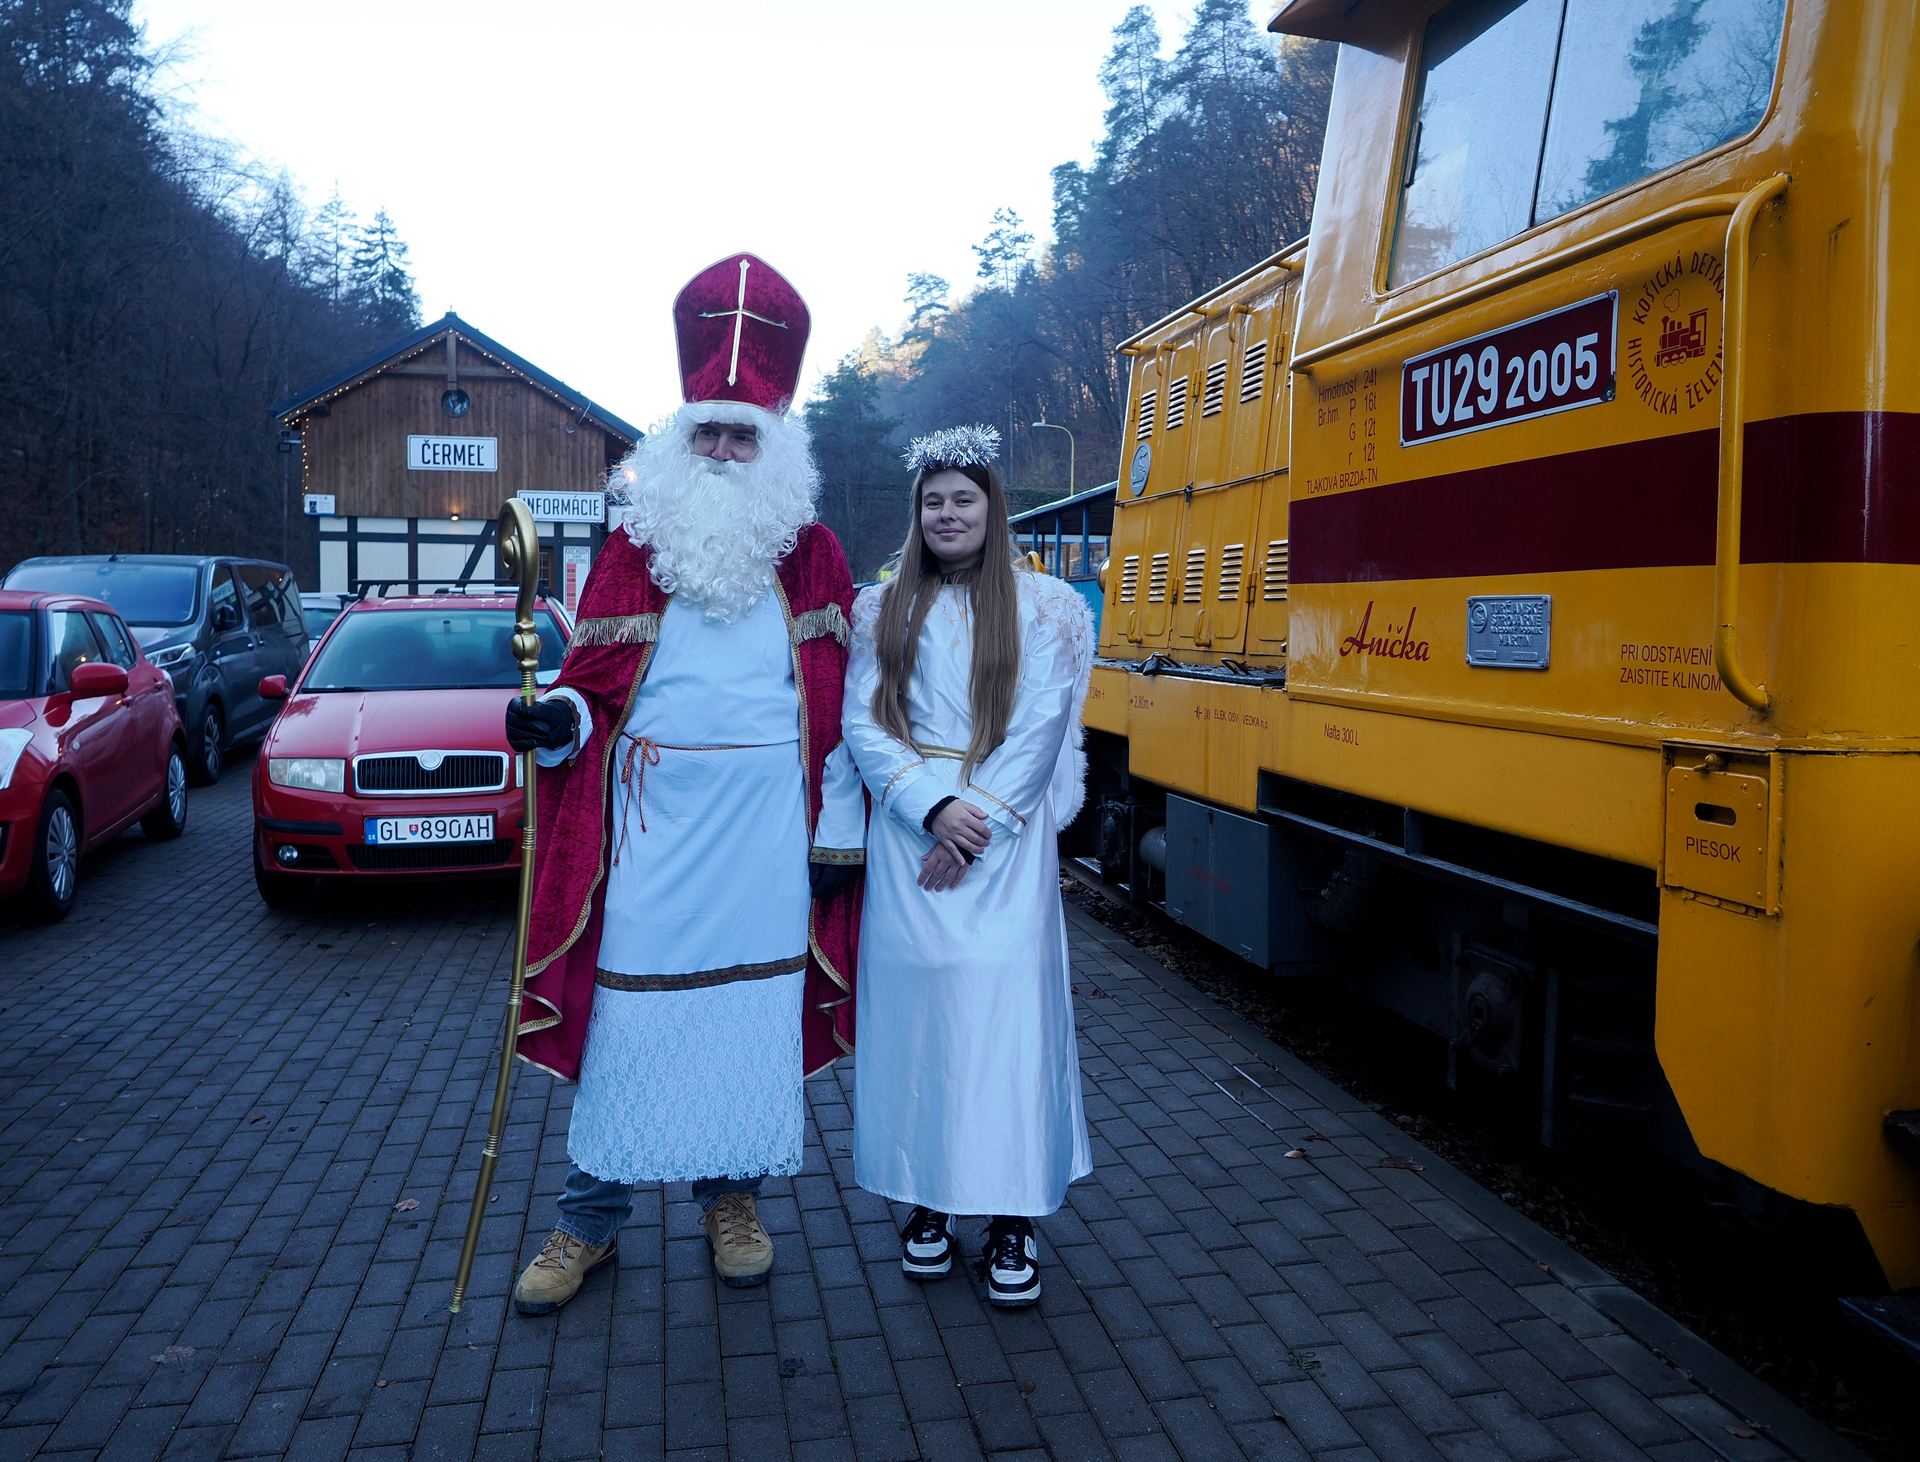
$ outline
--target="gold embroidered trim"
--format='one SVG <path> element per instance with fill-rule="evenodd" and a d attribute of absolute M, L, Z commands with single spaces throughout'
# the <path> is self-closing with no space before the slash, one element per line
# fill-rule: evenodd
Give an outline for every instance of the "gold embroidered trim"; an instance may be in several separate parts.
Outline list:
<path fill-rule="evenodd" d="M 795 645 L 816 638 L 831 636 L 843 647 L 848 646 L 851 636 L 851 628 L 843 611 L 837 603 L 830 603 L 822 607 L 791 616 L 790 633 Z"/>
<path fill-rule="evenodd" d="M 814 864 L 825 865 L 864 865 L 865 859 L 864 849 L 846 849 L 815 847 L 810 850 L 809 861 Z"/>
<path fill-rule="evenodd" d="M 645 644 L 658 640 L 661 618 L 660 613 L 644 613 L 635 615 L 591 618 L 580 621 L 571 639 L 570 644 L 588 646 L 627 643 Z"/>
<path fill-rule="evenodd" d="M 741 964 L 684 974 L 658 974 L 636 975 L 623 974 L 600 968 L 596 970 L 596 984 L 614 990 L 626 992 L 657 992 L 702 989 L 730 983 L 763 979 L 803 971 L 806 965 L 807 955 L 804 951 L 798 955 L 779 960 Z"/>
<path fill-rule="evenodd" d="M 915 750 L 925 757 L 954 760 L 965 760 L 965 750 L 915 742 L 913 745 Z"/>
<path fill-rule="evenodd" d="M 889 779 L 883 788 L 879 798 L 880 802 L 884 804 L 896 783 L 907 773 L 925 765 L 924 760 L 917 760 L 900 767 Z"/>
<path fill-rule="evenodd" d="M 1027 818 L 1005 801 L 975 784 L 969 784 L 969 790 L 980 794 L 996 804 L 1014 818 L 1023 826 L 1027 823 Z"/>
<path fill-rule="evenodd" d="M 839 999 L 816 1003 L 816 1009 L 829 1017 L 831 1034 L 842 1054 L 851 1055 L 855 1048 L 841 1034 L 836 1024 L 831 1023 L 831 1012 L 854 996 L 852 985 L 827 956 L 818 941 L 816 925 L 817 905 L 809 904 L 808 931 L 809 948 L 814 960 L 828 978 L 842 993 Z M 809 1077 L 833 1064 L 831 1060 L 804 1074 Z"/>

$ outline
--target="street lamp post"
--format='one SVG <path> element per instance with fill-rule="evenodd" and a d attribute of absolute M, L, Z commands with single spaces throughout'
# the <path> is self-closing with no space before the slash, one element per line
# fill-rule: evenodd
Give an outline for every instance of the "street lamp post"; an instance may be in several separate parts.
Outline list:
<path fill-rule="evenodd" d="M 1044 418 L 1031 424 L 1033 428 L 1046 428 L 1060 430 L 1067 434 L 1069 439 L 1069 498 L 1074 494 L 1075 464 L 1075 446 L 1073 433 L 1065 426 L 1047 422 Z"/>

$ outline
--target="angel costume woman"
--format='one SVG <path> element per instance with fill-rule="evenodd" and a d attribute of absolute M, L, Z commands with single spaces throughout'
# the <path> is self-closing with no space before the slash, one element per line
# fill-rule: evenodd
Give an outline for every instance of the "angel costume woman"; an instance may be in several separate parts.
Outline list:
<path fill-rule="evenodd" d="M 862 1034 L 855 1076 L 855 1179 L 863 1188 L 915 1206 L 902 1233 L 902 1266 L 912 1278 L 937 1278 L 952 1269 L 954 1214 L 991 1215 L 979 1269 L 995 1304 L 1033 1304 L 1041 1289 L 1031 1218 L 1055 1212 L 1070 1182 L 1091 1172 L 1057 864 L 1056 832 L 1079 810 L 1084 766 L 1077 728 L 1095 644 L 1089 613 L 1077 593 L 1014 556 L 993 428 L 967 426 L 915 440 L 906 459 L 915 472 L 912 523 L 896 576 L 856 598 L 842 732 L 872 795 L 856 1025 Z"/>

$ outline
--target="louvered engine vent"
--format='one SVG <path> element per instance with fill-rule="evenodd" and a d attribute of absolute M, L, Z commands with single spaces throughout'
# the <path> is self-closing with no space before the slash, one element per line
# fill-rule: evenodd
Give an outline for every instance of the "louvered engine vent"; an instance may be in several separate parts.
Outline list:
<path fill-rule="evenodd" d="M 1203 596 L 1207 549 L 1203 546 L 1188 549 L 1182 591 L 1182 601 L 1188 603 L 1196 602 Z"/>
<path fill-rule="evenodd" d="M 1150 562 L 1147 599 L 1149 603 L 1165 603 L 1167 598 L 1170 563 L 1170 555 L 1166 553 L 1157 553 L 1151 556 Z"/>
<path fill-rule="evenodd" d="M 1203 397 L 1203 418 L 1219 415 L 1223 408 L 1228 363 L 1225 359 L 1209 364 L 1207 369 Z"/>
<path fill-rule="evenodd" d="M 1223 602 L 1237 601 L 1242 593 L 1245 544 L 1233 543 L 1225 546 L 1222 553 L 1218 593 L 1218 599 Z"/>
<path fill-rule="evenodd" d="M 1262 599 L 1268 602 L 1285 601 L 1288 597 L 1289 561 L 1288 540 L 1272 540 L 1267 544 L 1262 577 Z"/>
<path fill-rule="evenodd" d="M 1137 554 L 1125 556 L 1122 568 L 1119 595 L 1119 603 L 1134 603 L 1137 597 L 1140 559 Z"/>
<path fill-rule="evenodd" d="M 1170 382 L 1168 389 L 1165 429 L 1170 430 L 1183 426 L 1187 412 L 1189 377 L 1183 376 Z"/>
<path fill-rule="evenodd" d="M 1240 402 L 1245 403 L 1258 399 L 1264 388 L 1268 343 L 1265 339 L 1250 343 L 1245 352 L 1242 379 L 1240 389 Z"/>
<path fill-rule="evenodd" d="M 1157 401 L 1157 390 L 1149 390 L 1142 393 L 1139 401 L 1136 440 L 1145 441 L 1152 435 L 1155 425 L 1155 412 Z"/>

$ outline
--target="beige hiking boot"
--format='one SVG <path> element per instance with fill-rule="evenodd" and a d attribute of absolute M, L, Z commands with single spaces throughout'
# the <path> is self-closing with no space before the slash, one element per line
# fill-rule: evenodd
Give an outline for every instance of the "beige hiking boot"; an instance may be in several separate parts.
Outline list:
<path fill-rule="evenodd" d="M 704 1224 L 713 1252 L 714 1268 L 721 1280 L 731 1287 L 750 1287 L 764 1282 L 773 1262 L 773 1244 L 758 1218 L 754 1196 L 747 1193 L 729 1193 L 720 1197 L 705 1217 Z"/>
<path fill-rule="evenodd" d="M 616 1255 L 616 1240 L 594 1247 L 555 1228 L 550 1234 L 538 1256 L 523 1272 L 514 1289 L 515 1308 L 522 1314 L 536 1315 L 552 1313 L 575 1295 L 589 1272 Z"/>

